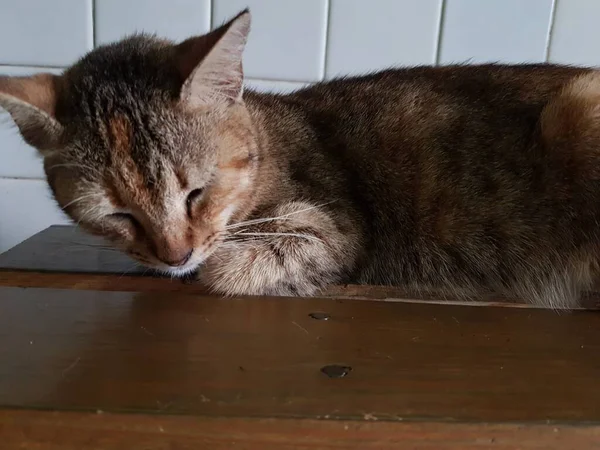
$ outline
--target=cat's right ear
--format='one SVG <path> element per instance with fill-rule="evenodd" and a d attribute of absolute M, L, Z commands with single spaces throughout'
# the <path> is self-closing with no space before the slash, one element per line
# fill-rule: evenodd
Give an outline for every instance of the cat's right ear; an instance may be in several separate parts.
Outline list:
<path fill-rule="evenodd" d="M 181 92 L 181 101 L 193 107 L 211 106 L 236 102 L 242 99 L 243 81 L 242 56 L 250 29 L 251 19 L 250 11 L 246 9 L 222 26 L 205 35 L 191 38 L 176 46 L 177 63 L 179 71 L 185 80 Z"/>
<path fill-rule="evenodd" d="M 39 74 L 31 76 L 23 77 L 0 76 L 0 107 L 4 108 L 11 116 L 18 128 L 25 141 L 44 154 L 56 148 L 64 129 L 55 117 L 56 104 L 61 77 L 53 74 Z"/>

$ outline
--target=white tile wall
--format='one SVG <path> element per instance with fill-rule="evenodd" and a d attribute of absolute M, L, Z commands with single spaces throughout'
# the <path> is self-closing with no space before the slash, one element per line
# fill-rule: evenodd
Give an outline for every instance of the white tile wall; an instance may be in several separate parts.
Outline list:
<path fill-rule="evenodd" d="M 0 252 L 4 251 L 21 241 L 53 224 L 69 223 L 68 219 L 55 204 L 51 196 L 45 180 L 31 180 L 0 178 Z"/>
<path fill-rule="evenodd" d="M 257 79 L 246 79 L 246 87 L 258 92 L 286 93 L 290 93 L 299 89 L 310 85 L 311 83 L 292 82 L 284 81 L 263 80 Z"/>
<path fill-rule="evenodd" d="M 114 41 L 132 33 L 142 31 L 152 33 L 175 40 L 182 40 L 194 35 L 203 34 L 210 30 L 211 22 L 211 0 L 95 0 L 95 31 L 96 43 L 102 44 Z"/>
<path fill-rule="evenodd" d="M 554 24 L 549 55 L 549 59 L 554 62 L 583 65 L 598 65 L 600 60 L 600 27 L 598 23 L 598 17 L 600 17 L 600 1 L 588 0 L 557 0 Z"/>
<path fill-rule="evenodd" d="M 61 66 L 70 64 L 93 46 L 92 2 L 88 0 L 1 0 L 0 5 L 0 64 L 24 65 Z"/>
<path fill-rule="evenodd" d="M 330 0 L 331 4 L 326 72 L 328 76 L 333 76 L 354 73 L 362 73 L 397 65 L 435 64 L 441 11 L 442 0 Z"/>
<path fill-rule="evenodd" d="M 244 55 L 244 68 L 248 77 L 298 81 L 317 81 L 323 78 L 324 73 L 328 2 L 324 0 L 214 0 L 213 24 L 218 25 L 229 19 L 247 6 L 251 8 L 253 19 L 251 36 Z"/>
<path fill-rule="evenodd" d="M 389 66 L 437 63 L 497 61 L 518 62 L 550 60 L 560 62 L 600 66 L 600 30 L 595 19 L 600 15 L 600 2 L 592 0 L 0 0 L 0 74 L 26 74 L 50 68 L 58 71 L 71 63 L 92 47 L 137 31 L 153 32 L 177 40 L 200 33 L 218 25 L 249 5 L 253 14 L 253 28 L 244 61 L 248 86 L 259 91 L 289 92 L 314 82 L 337 75 L 367 72 Z M 34 150 L 22 142 L 15 129 L 1 116 L 0 121 L 0 252 L 52 223 L 63 223 L 67 220 L 50 198 L 45 185 L 41 163 Z"/>
<path fill-rule="evenodd" d="M 545 60 L 552 12 L 553 0 L 500 0 L 496 1 L 468 0 L 447 0 L 442 33 L 440 59 L 440 63 L 487 62 L 537 62 Z"/>

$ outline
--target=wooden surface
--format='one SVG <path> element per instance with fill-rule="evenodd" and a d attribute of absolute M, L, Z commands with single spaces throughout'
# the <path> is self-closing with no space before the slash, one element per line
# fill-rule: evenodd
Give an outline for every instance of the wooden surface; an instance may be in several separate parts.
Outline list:
<path fill-rule="evenodd" d="M 403 300 L 388 288 L 335 287 L 323 298 L 246 298 L 224 299 L 208 295 L 199 286 L 141 275 L 119 274 L 123 266 L 96 254 L 107 250 L 88 247 L 81 261 L 69 261 L 74 252 L 62 238 L 73 231 L 66 228 L 53 235 L 52 246 L 61 252 L 53 269 L 43 233 L 0 258 L 0 334 L 0 448 L 15 449 L 272 449 L 383 448 L 422 449 L 600 449 L 600 311 L 555 312 L 526 307 L 460 305 Z M 329 365 L 347 366 L 352 368 L 344 378 L 330 378 L 320 369 Z M 35 271 L 26 267 L 35 258 Z M 95 255 L 96 263 L 84 262 Z"/>
<path fill-rule="evenodd" d="M 0 268 L 5 270 L 12 269 L 20 269 L 29 271 L 59 273 L 99 273 L 119 275 L 149 275 L 148 271 L 140 266 L 124 254 L 112 248 L 100 238 L 86 234 L 77 227 L 60 225 L 52 226 L 28 239 L 4 253 L 0 255 Z"/>
<path fill-rule="evenodd" d="M 600 421 L 600 387 L 594 388 L 600 378 L 600 313 L 576 312 L 567 316 L 548 311 L 420 304 L 365 302 L 357 300 L 256 298 L 224 299 L 179 294 L 131 293 L 67 290 L 0 288 L 4 314 L 0 318 L 0 328 L 5 345 L 0 354 L 0 404 L 13 407 L 76 409 L 250 417 L 408 420 L 424 418 L 467 421 Z M 353 370 L 346 378 L 330 379 L 319 370 L 330 363 L 351 366 Z M 332 317 L 325 321 L 308 317 L 312 312 L 326 312 Z"/>
<path fill-rule="evenodd" d="M 555 425 L 551 427 L 537 424 L 481 424 L 463 423 L 358 421 L 253 419 L 159 415 L 131 415 L 104 413 L 96 413 L 0 411 L 0 434 L 5 448 L 63 450 L 117 449 L 122 450 L 197 450 L 202 449 L 219 450 L 232 449 L 287 450 L 407 449 L 430 450 L 545 450 L 550 449 L 573 450 L 597 449 L 600 441 L 600 431 L 597 427 Z"/>

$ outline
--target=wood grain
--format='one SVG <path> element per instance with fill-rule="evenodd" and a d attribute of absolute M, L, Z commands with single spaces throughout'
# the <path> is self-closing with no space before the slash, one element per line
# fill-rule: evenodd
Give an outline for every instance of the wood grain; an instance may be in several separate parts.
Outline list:
<path fill-rule="evenodd" d="M 101 238 L 87 234 L 76 226 L 54 225 L 40 232 L 0 255 L 0 267 L 7 270 L 15 269 L 39 272 L 62 273 L 99 273 L 119 275 L 136 275 L 141 276 L 149 273 L 146 269 L 140 266 L 124 254 L 113 248 Z"/>
<path fill-rule="evenodd" d="M 0 411 L 0 434 L 5 448 L 28 450 L 91 450 L 102 449 L 125 450 L 161 450 L 165 449 L 188 450 L 216 450 L 233 449 L 260 450 L 391 449 L 413 450 L 475 450 L 490 449 L 499 450 L 596 449 L 600 444 L 600 427 L 588 425 L 583 426 L 555 425 L 551 427 L 543 425 L 444 423 L 430 423 L 414 422 L 402 423 L 317 420 L 241 419 L 236 418 L 163 416 L 124 414 L 14 411 Z"/>
<path fill-rule="evenodd" d="M 1 288 L 0 348 L 0 404 L 7 407 L 199 415 L 226 417 L 251 417 L 405 421 L 414 420 L 500 422 L 600 422 L 600 313 L 578 312 L 560 315 L 550 311 L 327 299 L 240 298 L 228 299 L 171 293 L 132 293 L 39 289 Z M 350 365 L 354 370 L 343 379 L 328 379 L 319 369 L 328 364 Z M 315 311 L 330 313 L 331 319 L 323 322 L 309 317 Z"/>
<path fill-rule="evenodd" d="M 40 272 L 21 270 L 4 270 L 0 268 L 0 286 L 11 287 L 19 287 L 114 291 L 130 292 L 147 291 L 153 292 L 199 294 L 206 296 L 214 296 L 203 286 L 197 283 L 159 277 L 145 277 L 124 275 L 120 276 L 101 273 L 62 273 Z M 367 301 L 390 302 L 404 302 L 413 303 L 424 302 L 434 304 L 438 303 L 449 305 L 514 307 L 515 308 L 535 308 L 516 299 L 509 299 L 493 295 L 479 297 L 470 301 L 448 298 L 440 301 L 440 297 L 419 295 L 393 287 L 362 285 L 342 285 L 331 287 L 320 294 L 319 298 L 350 299 Z M 594 292 L 586 295 L 581 302 L 581 306 L 575 309 L 595 310 L 600 309 L 600 295 Z"/>

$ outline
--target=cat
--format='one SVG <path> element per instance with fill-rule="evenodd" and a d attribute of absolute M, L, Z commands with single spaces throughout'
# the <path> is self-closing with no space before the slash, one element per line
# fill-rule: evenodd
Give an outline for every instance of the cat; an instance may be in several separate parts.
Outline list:
<path fill-rule="evenodd" d="M 310 296 L 335 283 L 377 284 L 471 296 L 488 289 L 551 308 L 571 308 L 599 274 L 600 224 L 600 73 L 592 69 L 545 64 L 504 65 L 500 64 L 400 68 L 322 82 L 289 94 L 263 94 L 244 89 L 242 58 L 252 19 L 246 9 L 224 25 L 207 34 L 176 43 L 140 33 L 93 50 L 60 75 L 0 78 L 0 104 L 12 117 L 24 139 L 43 155 L 46 177 L 57 203 L 83 228 L 108 239 L 144 265 L 178 277 L 197 272 L 197 278 L 218 293 L 226 295 Z"/>

